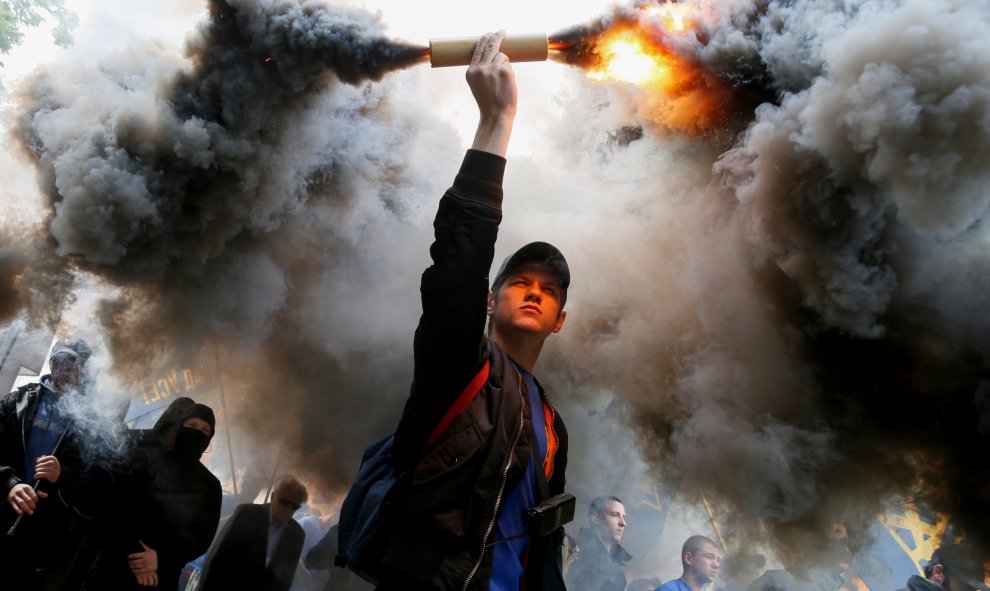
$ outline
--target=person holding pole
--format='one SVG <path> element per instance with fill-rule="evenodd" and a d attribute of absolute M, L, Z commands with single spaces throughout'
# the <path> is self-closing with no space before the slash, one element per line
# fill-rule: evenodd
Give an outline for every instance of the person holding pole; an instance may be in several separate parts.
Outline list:
<path fill-rule="evenodd" d="M 397 479 L 381 510 L 390 533 L 382 559 L 378 591 L 409 590 L 517 591 L 521 589 L 564 590 L 560 549 L 565 534 L 561 526 L 573 513 L 574 497 L 564 492 L 568 439 L 563 420 L 533 374 L 546 340 L 563 328 L 570 276 L 569 267 L 559 249 L 545 242 L 528 243 L 506 259 L 489 283 L 497 232 L 502 216 L 502 185 L 506 151 L 517 107 L 517 89 L 509 58 L 499 50 L 505 32 L 484 35 L 476 47 L 466 77 L 480 112 L 477 132 L 450 189 L 442 197 L 434 223 L 435 240 L 430 249 L 432 264 L 422 275 L 421 290 L 423 312 L 414 337 L 414 376 L 410 394 L 394 437 L 393 466 Z"/>
<path fill-rule="evenodd" d="M 61 580 L 72 556 L 89 527 L 89 506 L 85 474 L 78 456 L 78 442 L 71 418 L 61 404 L 63 397 L 83 395 L 85 365 L 93 351 L 83 340 L 58 340 L 49 357 L 50 374 L 7 395 L 0 402 L 0 489 L 6 501 L 0 512 L 0 571 L 5 588 L 28 590 L 50 588 Z"/>

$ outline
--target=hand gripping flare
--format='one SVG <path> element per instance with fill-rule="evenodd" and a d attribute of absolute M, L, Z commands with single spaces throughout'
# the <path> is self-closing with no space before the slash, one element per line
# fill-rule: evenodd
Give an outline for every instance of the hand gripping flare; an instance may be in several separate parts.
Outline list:
<path fill-rule="evenodd" d="M 470 64 L 472 56 L 477 45 L 480 40 L 480 36 L 436 39 L 430 40 L 429 54 L 432 67 L 466 66 Z M 531 34 L 507 35 L 501 44 L 500 51 L 506 55 L 511 62 L 540 61 L 547 60 L 549 53 L 549 45 L 547 36 L 544 32 Z M 490 44 L 485 47 L 486 51 L 494 49 L 494 45 Z"/>

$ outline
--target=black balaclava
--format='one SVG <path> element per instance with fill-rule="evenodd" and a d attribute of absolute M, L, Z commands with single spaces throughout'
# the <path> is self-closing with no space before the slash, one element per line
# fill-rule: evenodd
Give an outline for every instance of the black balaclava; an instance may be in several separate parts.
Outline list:
<path fill-rule="evenodd" d="M 203 453 L 207 448 L 215 430 L 215 417 L 211 408 L 205 405 L 197 403 L 185 411 L 178 422 L 178 426 L 174 448 L 177 453 L 189 459 L 198 461 Z M 207 435 L 197 429 L 182 426 L 189 418 L 199 418 L 207 422 L 211 428 L 211 435 Z"/>

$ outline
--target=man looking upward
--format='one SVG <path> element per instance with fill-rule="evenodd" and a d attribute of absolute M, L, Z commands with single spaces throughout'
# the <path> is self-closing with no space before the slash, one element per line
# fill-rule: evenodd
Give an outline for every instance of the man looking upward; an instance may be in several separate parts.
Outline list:
<path fill-rule="evenodd" d="M 569 267 L 559 250 L 543 241 L 527 244 L 504 261 L 488 289 L 502 202 L 502 183 L 506 150 L 517 108 L 517 91 L 511 64 L 499 49 L 505 33 L 483 35 L 475 50 L 466 78 L 481 113 L 477 132 L 451 188 L 443 195 L 434 224 L 436 238 L 430 249 L 433 264 L 422 275 L 421 294 L 423 311 L 414 339 L 415 380 L 395 435 L 393 463 L 400 480 L 383 512 L 392 532 L 383 557 L 379 589 L 493 590 L 564 589 L 561 571 L 562 527 L 541 538 L 527 526 L 525 510 L 563 491 L 567 449 L 567 429 L 532 374 L 547 337 L 561 330 L 566 314 L 563 310 L 570 281 Z M 464 391 L 469 395 L 467 406 L 434 438 L 430 437 Z"/>

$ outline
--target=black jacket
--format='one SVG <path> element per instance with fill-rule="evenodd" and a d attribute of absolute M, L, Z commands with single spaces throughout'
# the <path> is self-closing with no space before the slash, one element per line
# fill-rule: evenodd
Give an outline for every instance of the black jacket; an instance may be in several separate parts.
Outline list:
<path fill-rule="evenodd" d="M 289 521 L 279 540 L 270 564 L 266 567 L 267 546 L 270 510 L 268 505 L 247 504 L 238 506 L 211 549 L 204 568 L 203 579 L 200 589 L 204 591 L 219 591 L 247 589 L 258 591 L 287 591 L 292 582 L 301 553 L 305 537 L 304 529 L 294 520 Z"/>
<path fill-rule="evenodd" d="M 106 509 L 101 531 L 104 537 L 103 548 L 87 579 L 86 589 L 142 589 L 128 567 L 127 554 L 143 551 L 139 541 L 158 552 L 158 589 L 176 589 L 183 565 L 208 551 L 219 521 L 222 490 L 218 480 L 200 461 L 183 457 L 170 448 L 138 448 L 133 454 L 127 473 L 118 474 L 112 505 Z"/>
<path fill-rule="evenodd" d="M 898 591 L 945 591 L 945 589 L 939 584 L 934 581 L 924 578 L 918 575 L 912 575 L 908 580 L 904 589 Z"/>
<path fill-rule="evenodd" d="M 41 383 L 27 384 L 0 399 L 0 492 L 3 496 L 0 511 L 0 571 L 9 574 L 28 568 L 64 569 L 88 530 L 99 492 L 94 469 L 85 467 L 80 459 L 78 438 L 71 426 L 55 455 L 60 461 L 61 472 L 57 483 L 42 482 L 38 489 L 48 493 L 48 497 L 40 501 L 34 515 L 24 517 L 13 540 L 4 535 L 17 517 L 5 499 L 12 488 L 19 483 L 33 484 L 33 474 L 24 474 L 25 449 L 35 414 L 39 397 L 46 388 L 50 391 L 43 395 L 55 396 L 48 388 L 50 377 L 44 376 Z"/>
<path fill-rule="evenodd" d="M 531 462 L 530 407 L 521 375 L 505 353 L 485 336 L 488 279 L 501 212 L 503 157 L 469 149 L 453 185 L 442 197 L 434 224 L 436 238 L 430 250 L 433 263 L 422 275 L 421 290 L 423 311 L 414 340 L 415 370 L 410 396 L 395 435 L 394 465 L 398 480 L 382 512 L 393 532 L 384 560 L 380 588 L 463 589 L 487 589 L 492 569 L 491 535 L 504 497 L 520 480 Z M 531 541 L 527 572 L 527 589 L 563 589 L 560 559 L 562 528 L 554 535 Z M 491 362 L 489 379 L 469 405 L 424 453 L 423 443 L 487 359 Z M 563 493 L 567 453 L 567 433 L 561 417 L 555 411 L 551 425 L 559 443 L 549 481 L 551 494 Z"/>
<path fill-rule="evenodd" d="M 633 557 L 616 543 L 610 555 L 592 529 L 584 528 L 579 531 L 578 542 L 578 554 L 568 571 L 566 580 L 568 591 L 624 591 L 627 583 L 623 566 Z"/>

